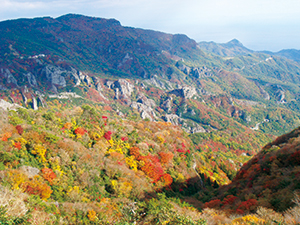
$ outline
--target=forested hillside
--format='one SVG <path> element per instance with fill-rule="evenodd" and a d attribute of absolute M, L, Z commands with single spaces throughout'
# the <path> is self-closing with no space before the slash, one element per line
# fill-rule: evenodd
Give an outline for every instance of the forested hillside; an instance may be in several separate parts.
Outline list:
<path fill-rule="evenodd" d="M 220 45 L 213 43 L 197 43 L 185 35 L 165 33 L 121 26 L 120 21 L 70 14 L 57 18 L 45 17 L 41 18 L 0 21 L 0 109 L 2 114 L 0 128 L 0 181 L 2 196 L 0 203 L 0 221 L 4 223 L 55 224 L 218 224 L 218 220 L 231 224 L 245 223 L 268 224 L 271 220 L 266 214 L 278 216 L 272 220 L 284 225 L 296 218 L 298 208 L 297 191 L 298 187 L 297 132 L 276 138 L 300 126 L 300 107 L 299 102 L 300 68 L 297 62 L 273 55 L 249 50 L 236 40 Z"/>

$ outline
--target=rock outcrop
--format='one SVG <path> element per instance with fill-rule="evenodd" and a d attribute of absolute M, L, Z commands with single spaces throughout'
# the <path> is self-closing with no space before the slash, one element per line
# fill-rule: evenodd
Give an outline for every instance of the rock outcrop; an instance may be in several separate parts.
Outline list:
<path fill-rule="evenodd" d="M 173 99 L 170 95 L 161 105 L 162 108 L 168 112 L 171 112 L 172 107 L 172 103 Z"/>
<path fill-rule="evenodd" d="M 45 76 L 48 81 L 53 85 L 51 86 L 58 86 L 65 87 L 68 79 L 74 79 L 75 86 L 79 86 L 82 83 L 86 83 L 89 87 L 92 83 L 92 80 L 88 75 L 81 72 L 71 67 L 67 69 L 58 66 L 52 65 L 48 65 L 43 68 L 42 73 L 41 71 L 42 76 Z"/>
<path fill-rule="evenodd" d="M 198 94 L 197 93 L 197 92 L 195 87 L 193 86 L 183 86 L 183 87 L 179 89 L 175 89 L 169 92 L 169 94 L 173 94 L 180 97 L 187 99 L 189 99 Z"/>
<path fill-rule="evenodd" d="M 26 175 L 27 175 L 28 178 L 32 178 L 37 175 L 38 175 L 40 171 L 39 169 L 34 167 L 28 166 L 23 165 L 23 167 L 22 165 L 19 169 Z"/>
<path fill-rule="evenodd" d="M 16 79 L 15 78 L 12 74 L 9 69 L 5 69 L 1 68 L 0 71 L 0 73 L 3 77 L 4 78 L 6 79 L 7 84 L 11 85 L 11 84 L 17 87 L 19 87 L 19 86 Z"/>
<path fill-rule="evenodd" d="M 198 79 L 201 78 L 206 77 L 210 77 L 214 75 L 214 71 L 213 70 L 206 67 L 207 66 L 197 67 L 192 67 L 192 68 L 185 65 L 182 62 L 178 61 L 175 66 L 180 70 L 187 75 L 193 76 L 194 77 Z"/>
<path fill-rule="evenodd" d="M 49 95 L 49 98 L 54 98 L 63 99 L 78 98 L 82 98 L 82 97 L 73 92 L 62 92 L 56 95 Z"/>
<path fill-rule="evenodd" d="M 209 77 L 213 76 L 212 70 L 207 68 L 208 67 L 203 66 L 202 67 L 196 68 L 192 68 L 190 74 L 191 75 L 196 78 Z"/>
<path fill-rule="evenodd" d="M 182 125 L 182 127 L 186 132 L 191 133 L 202 133 L 207 132 L 205 129 L 198 124 L 192 121 L 184 119 L 175 114 L 167 114 L 161 118 L 163 119 L 163 120 L 177 126 Z"/>
<path fill-rule="evenodd" d="M 179 60 L 176 64 L 176 67 L 180 70 L 187 75 L 189 75 L 191 71 L 191 68 L 181 63 L 179 63 Z"/>
<path fill-rule="evenodd" d="M 38 85 L 37 82 L 36 78 L 31 72 L 27 72 L 29 73 L 24 74 L 27 79 L 29 86 L 34 87 L 36 87 Z"/>
<path fill-rule="evenodd" d="M 149 79 L 145 80 L 144 82 L 148 84 L 148 85 L 152 85 L 158 88 L 165 90 L 165 89 L 170 90 L 172 89 L 172 85 L 171 82 L 167 81 L 168 80 L 163 80 L 159 79 L 157 75 L 155 75 Z"/>
<path fill-rule="evenodd" d="M 135 109 L 139 112 L 142 119 L 146 119 L 146 118 L 150 120 L 151 121 L 152 121 L 156 118 L 157 118 L 155 113 L 153 109 L 149 106 L 146 105 L 142 103 L 136 102 L 132 102 L 130 106 L 131 108 Z"/>
<path fill-rule="evenodd" d="M 278 103 L 280 104 L 281 102 L 281 104 L 286 103 L 285 95 L 285 91 L 283 89 L 279 89 L 275 94 L 277 102 Z"/>
<path fill-rule="evenodd" d="M 64 87 L 66 86 L 66 81 L 64 76 L 62 75 L 67 72 L 69 71 L 64 70 L 64 69 L 57 66 L 52 65 L 48 65 L 43 69 L 42 74 L 46 76 L 46 78 L 52 85 L 56 85 Z"/>
<path fill-rule="evenodd" d="M 144 94 L 140 93 L 137 97 L 137 102 L 140 103 L 141 103 L 147 106 L 153 108 L 151 107 L 156 107 L 156 104 L 154 100 L 150 99 L 147 98 Z"/>
<path fill-rule="evenodd" d="M 134 85 L 127 81 L 128 80 L 123 79 L 119 79 L 115 81 L 107 81 L 106 84 L 107 87 L 114 90 L 115 92 L 115 99 L 123 99 L 127 101 L 129 105 L 131 103 L 131 99 L 130 98 L 132 93 L 134 89 Z"/>
<path fill-rule="evenodd" d="M 19 108 L 23 108 L 23 107 L 15 103 L 12 104 L 2 99 L 0 99 L 0 108 L 2 108 L 4 110 L 17 110 Z"/>

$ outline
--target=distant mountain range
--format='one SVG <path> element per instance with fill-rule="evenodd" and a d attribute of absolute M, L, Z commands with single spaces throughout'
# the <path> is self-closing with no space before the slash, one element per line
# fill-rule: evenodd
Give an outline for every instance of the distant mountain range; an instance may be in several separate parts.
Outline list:
<path fill-rule="evenodd" d="M 208 52 L 221 56 L 226 57 L 250 54 L 256 52 L 247 48 L 240 42 L 236 39 L 234 39 L 226 43 L 217 43 L 210 41 L 212 42 L 199 42 L 198 44 L 201 49 L 207 52 Z M 259 52 L 271 55 L 282 57 L 293 60 L 299 63 L 300 59 L 300 50 L 292 49 L 285 49 L 277 52 L 265 51 L 259 51 Z"/>

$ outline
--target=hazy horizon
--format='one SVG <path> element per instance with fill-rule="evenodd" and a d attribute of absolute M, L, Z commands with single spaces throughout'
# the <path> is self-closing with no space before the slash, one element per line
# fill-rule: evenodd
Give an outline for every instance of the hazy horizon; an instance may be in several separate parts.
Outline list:
<path fill-rule="evenodd" d="M 266 50 L 275 52 L 284 49 L 300 49 L 300 32 L 297 28 L 300 23 L 300 14 L 298 10 L 300 7 L 300 1 L 294 0 L 282 0 L 246 1 L 242 2 L 237 0 L 213 0 L 209 1 L 201 0 L 188 0 L 184 2 L 177 0 L 164 0 L 163 2 L 156 0 L 130 0 L 126 1 L 116 0 L 74 0 L 76 1 L 64 0 L 60 1 L 54 0 L 0 0 L 1 5 L 0 14 L 0 21 L 11 19 L 43 17 L 48 16 L 55 18 L 65 14 L 72 13 L 103 18 L 114 18 L 121 22 L 122 26 L 127 26 L 146 29 L 150 29 L 173 34 L 181 33 L 186 35 L 198 42 L 205 41 L 213 41 L 217 43 L 225 43 L 233 39 L 237 39 L 247 48 L 258 51 Z"/>

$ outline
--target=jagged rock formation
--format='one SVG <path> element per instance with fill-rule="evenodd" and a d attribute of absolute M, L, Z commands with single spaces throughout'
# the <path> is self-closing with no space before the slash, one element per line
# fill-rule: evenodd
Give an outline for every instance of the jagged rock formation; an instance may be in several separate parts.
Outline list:
<path fill-rule="evenodd" d="M 34 95 L 30 95 L 32 96 L 32 106 L 33 110 L 38 110 L 37 101 Z"/>
<path fill-rule="evenodd" d="M 149 79 L 143 81 L 149 85 L 152 85 L 158 88 L 165 90 L 168 89 L 166 90 L 170 90 L 172 89 L 172 85 L 171 82 L 170 82 L 166 80 L 162 81 L 163 80 L 159 79 L 157 75 L 155 75 Z"/>
<path fill-rule="evenodd" d="M 17 87 L 19 87 L 18 83 L 16 79 L 12 74 L 9 69 L 5 69 L 1 68 L 0 71 L 0 75 L 5 79 L 7 84 L 12 84 Z"/>
<path fill-rule="evenodd" d="M 185 65 L 182 62 L 178 61 L 175 65 L 177 68 L 187 75 L 189 75 L 198 79 L 201 78 L 206 77 L 210 77 L 214 75 L 214 71 L 213 70 L 206 67 L 207 66 L 197 67 L 192 67 L 192 68 Z"/>
<path fill-rule="evenodd" d="M 189 99 L 198 94 L 197 93 L 197 92 L 195 87 L 193 86 L 183 86 L 183 87 L 179 89 L 175 89 L 169 92 L 169 94 L 173 94 L 180 97 L 187 99 Z"/>
<path fill-rule="evenodd" d="M 142 103 L 136 102 L 132 102 L 130 106 L 131 108 L 135 109 L 139 112 L 142 119 L 146 119 L 147 118 L 151 121 L 153 121 L 153 118 L 157 118 L 156 117 L 154 110 L 150 107 Z"/>
<path fill-rule="evenodd" d="M 212 70 L 207 68 L 208 67 L 202 66 L 204 67 L 196 68 L 192 68 L 190 72 L 190 75 L 198 79 L 204 77 L 209 77 L 213 76 Z"/>
<path fill-rule="evenodd" d="M 181 63 L 179 63 L 179 61 L 175 64 L 177 68 L 187 75 L 189 75 L 191 71 L 191 68 Z"/>
<path fill-rule="evenodd" d="M 80 85 L 82 82 L 85 83 L 89 86 L 92 84 L 92 80 L 88 75 L 81 72 L 71 67 L 70 66 L 67 70 L 61 67 L 53 65 L 48 65 L 43 68 L 42 73 L 41 71 L 42 76 L 45 76 L 48 81 L 52 86 L 53 89 L 56 90 L 55 86 L 59 86 L 64 87 L 67 85 L 67 78 L 72 80 L 73 79 L 74 79 L 75 87 Z M 34 84 L 33 82 L 30 83 Z M 31 78 L 32 80 L 32 75 Z"/>
<path fill-rule="evenodd" d="M 106 86 L 111 89 L 115 90 L 115 99 L 124 99 L 128 101 L 128 104 L 132 103 L 130 98 L 132 93 L 134 89 L 134 85 L 127 81 L 128 80 L 123 79 L 119 79 L 115 81 L 108 81 L 106 82 Z"/>
<path fill-rule="evenodd" d="M 163 120 L 177 126 L 182 125 L 182 127 L 186 132 L 191 133 L 200 133 L 207 132 L 205 129 L 198 124 L 195 123 L 191 121 L 189 121 L 192 125 L 188 125 L 188 121 L 185 119 L 182 118 L 175 114 L 167 114 L 161 118 L 163 119 Z"/>
<path fill-rule="evenodd" d="M 161 105 L 162 108 L 168 112 L 170 112 L 172 108 L 172 103 L 173 99 L 172 96 L 169 96 Z"/>
<path fill-rule="evenodd" d="M 24 74 L 27 79 L 28 82 L 31 87 L 36 87 L 38 85 L 37 82 L 36 78 L 31 72 L 27 72 L 29 73 Z"/>
<path fill-rule="evenodd" d="M 12 104 L 2 99 L 0 99 L 0 108 L 2 108 L 4 110 L 17 110 L 19 108 L 23 108 L 23 107 L 15 103 Z"/>
<path fill-rule="evenodd" d="M 151 107 L 156 107 L 156 104 L 154 100 L 150 99 L 147 98 L 143 93 L 139 93 L 139 95 L 137 97 L 137 102 L 140 103 L 141 103 L 147 106 L 153 108 Z"/>
<path fill-rule="evenodd" d="M 63 74 L 67 72 L 67 71 L 59 67 L 52 65 L 48 65 L 43 69 L 42 74 L 44 74 L 49 82 L 53 85 L 56 85 L 64 87 L 66 86 L 66 81 L 63 75 Z"/>

